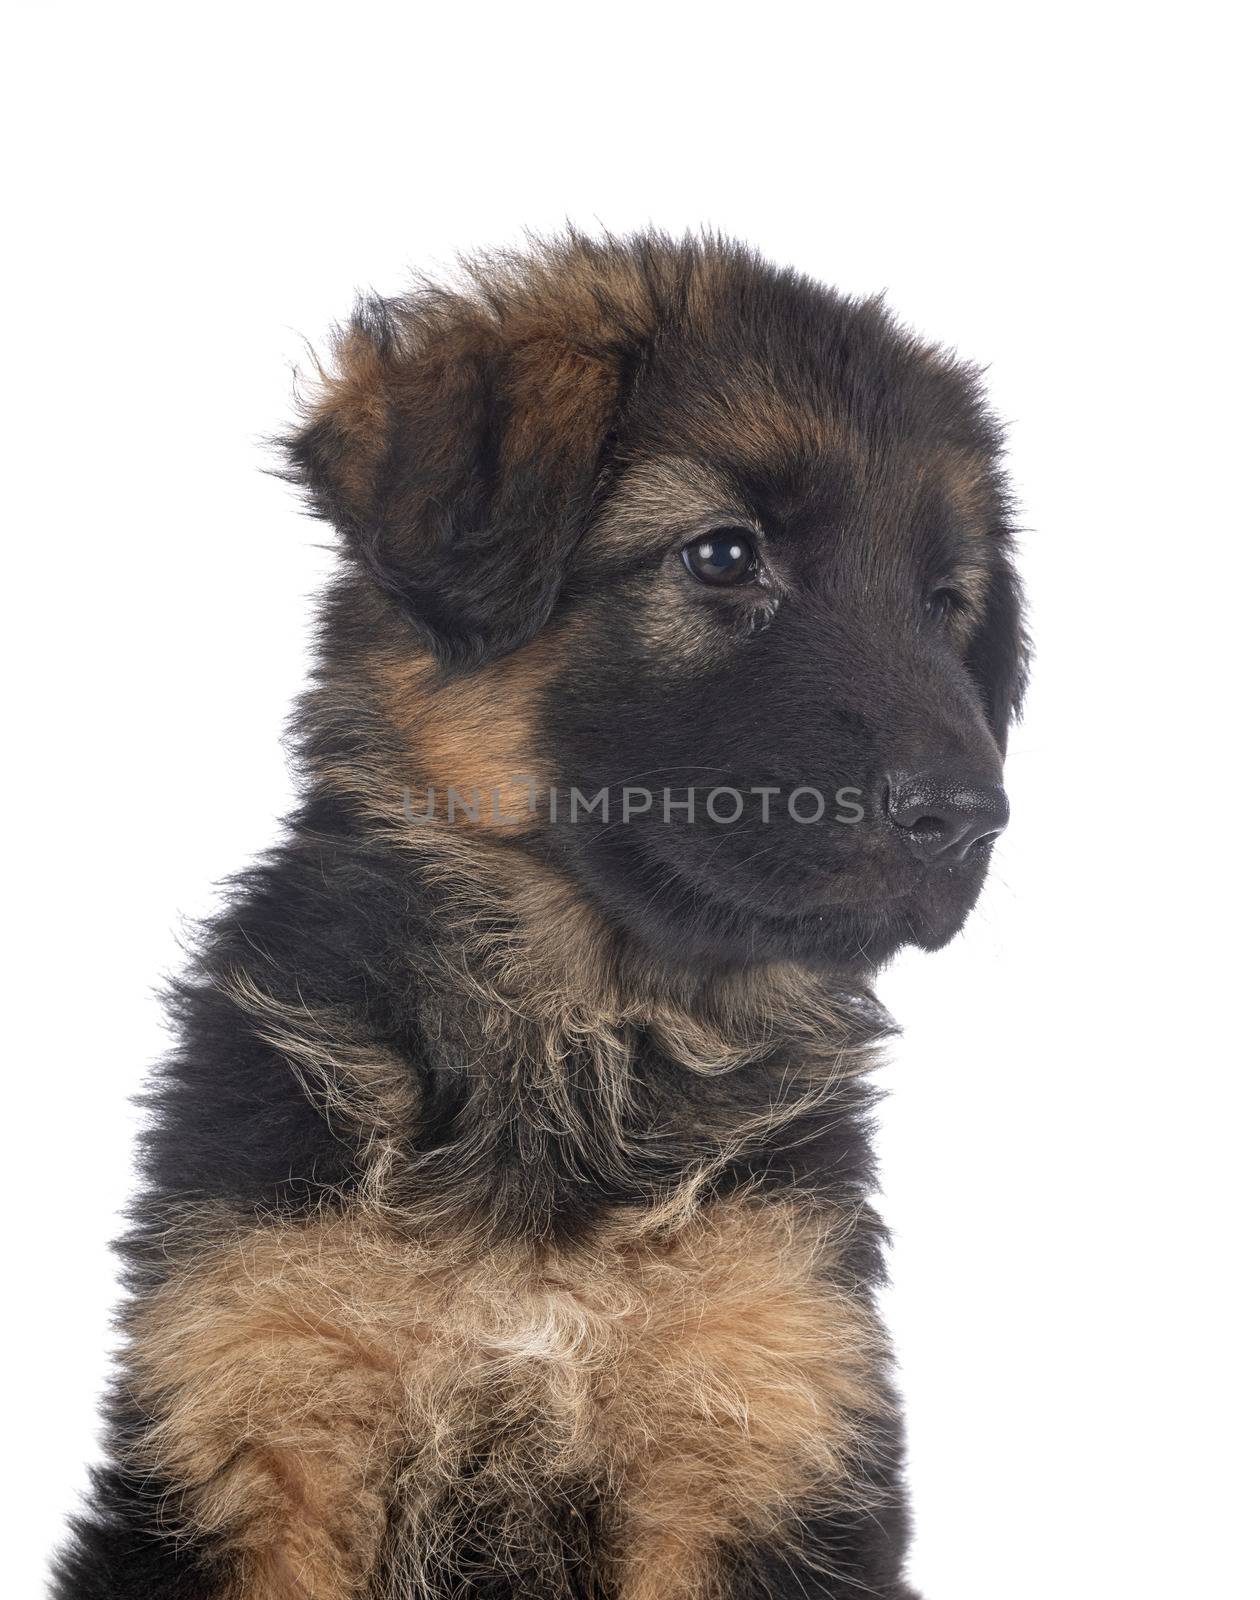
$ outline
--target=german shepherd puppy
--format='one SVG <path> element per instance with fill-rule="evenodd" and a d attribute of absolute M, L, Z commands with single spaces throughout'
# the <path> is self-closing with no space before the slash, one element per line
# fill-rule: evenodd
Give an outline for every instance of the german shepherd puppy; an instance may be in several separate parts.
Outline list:
<path fill-rule="evenodd" d="M 127 1240 L 126 1352 L 110 1408 L 109 1459 L 56 1567 L 60 1600 L 736 1600 L 906 1596 L 898 1413 L 873 1295 L 882 1278 L 865 1081 L 886 1024 L 867 984 L 900 945 L 941 946 L 963 924 L 1006 816 L 1001 758 L 1026 659 L 997 431 L 974 371 L 907 335 L 876 302 L 854 302 L 721 239 L 569 237 L 524 254 L 474 263 L 463 283 L 360 306 L 286 446 L 289 471 L 342 537 L 343 563 L 323 609 L 320 663 L 296 721 L 303 794 L 284 843 L 242 879 L 173 998 L 181 1042 L 152 1085 L 143 1195 Z"/>

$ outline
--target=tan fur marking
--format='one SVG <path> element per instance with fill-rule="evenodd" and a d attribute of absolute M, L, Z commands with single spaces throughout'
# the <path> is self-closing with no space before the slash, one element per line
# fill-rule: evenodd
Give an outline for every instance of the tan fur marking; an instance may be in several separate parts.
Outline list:
<path fill-rule="evenodd" d="M 696 533 L 725 521 L 756 526 L 755 515 L 722 476 L 703 464 L 681 457 L 663 457 L 629 469 L 617 483 L 616 490 L 585 542 L 587 548 L 615 553 L 636 552 L 655 547 L 694 528 Z"/>
<path fill-rule="evenodd" d="M 620 388 L 615 364 L 574 349 L 571 341 L 557 336 L 554 327 L 542 322 L 536 334 L 518 347 L 505 396 L 513 403 L 503 447 L 503 464 L 508 468 L 547 455 L 558 465 L 581 465 L 602 422 L 610 417 Z"/>
<path fill-rule="evenodd" d="M 843 1499 L 846 1473 L 876 1400 L 880 1335 L 863 1302 L 826 1281 L 845 1219 L 786 1203 L 740 1199 L 697 1211 L 685 1203 L 610 1223 L 586 1245 L 569 1251 L 453 1240 L 426 1242 L 366 1213 L 254 1228 L 180 1269 L 133 1318 L 132 1388 L 153 1421 L 132 1463 L 178 1485 L 178 1516 L 241 1555 L 240 1600 L 346 1600 L 363 1594 L 382 1558 L 393 1576 L 384 1593 L 404 1596 L 438 1572 L 471 1503 L 499 1534 L 503 1564 L 545 1560 L 545 1508 L 597 1493 L 608 1507 L 599 1559 L 613 1591 L 628 1600 L 698 1592 L 683 1575 L 701 1572 L 718 1541 L 785 1534 L 793 1512 L 823 1487 Z M 400 1535 L 386 1547 L 391 1506 Z M 661 1589 L 662 1561 L 675 1583 Z"/>
<path fill-rule="evenodd" d="M 617 1400 L 621 1425 L 633 1433 L 637 1413 L 652 1413 L 655 1426 L 643 1432 L 627 1464 L 621 1509 L 622 1531 L 615 1569 L 622 1600 L 699 1593 L 715 1546 L 745 1538 L 790 1537 L 790 1518 L 820 1485 L 844 1486 L 845 1471 L 876 1402 L 871 1380 L 878 1339 L 870 1316 L 857 1303 L 823 1287 L 818 1271 L 831 1245 L 817 1220 L 784 1207 L 735 1207 L 714 1227 L 689 1225 L 678 1234 L 672 1258 L 657 1262 L 642 1339 Z"/>
<path fill-rule="evenodd" d="M 374 341 L 365 331 L 352 325 L 335 335 L 330 369 L 316 364 L 317 393 L 304 409 L 310 423 L 328 423 L 335 429 L 343 446 L 340 456 L 340 486 L 347 499 L 362 510 L 370 499 L 377 470 L 387 444 L 390 420 L 390 404 L 386 370 Z"/>
<path fill-rule="evenodd" d="M 384 656 L 375 671 L 388 722 L 400 739 L 416 806 L 428 808 L 428 789 L 432 786 L 436 820 L 451 819 L 448 797 L 454 795 L 453 821 L 475 825 L 530 825 L 530 788 L 514 778 L 532 778 L 541 790 L 550 782 L 537 748 L 538 699 L 548 683 L 563 667 L 563 647 L 554 628 L 505 658 L 485 664 L 475 674 L 441 681 L 427 657 Z M 476 824 L 462 804 L 471 805 L 476 796 Z"/>

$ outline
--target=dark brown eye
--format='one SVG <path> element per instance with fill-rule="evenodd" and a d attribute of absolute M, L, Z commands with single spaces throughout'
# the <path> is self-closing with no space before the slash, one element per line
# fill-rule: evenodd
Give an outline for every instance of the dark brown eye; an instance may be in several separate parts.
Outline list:
<path fill-rule="evenodd" d="M 681 552 L 683 563 L 689 573 L 699 581 L 709 585 L 732 586 L 748 581 L 756 574 L 756 552 L 752 535 L 742 528 L 725 528 L 715 530 L 689 542 Z"/>
<path fill-rule="evenodd" d="M 925 606 L 929 619 L 935 624 L 942 624 L 965 607 L 965 603 L 962 596 L 955 590 L 948 587 L 938 587 L 928 595 Z"/>

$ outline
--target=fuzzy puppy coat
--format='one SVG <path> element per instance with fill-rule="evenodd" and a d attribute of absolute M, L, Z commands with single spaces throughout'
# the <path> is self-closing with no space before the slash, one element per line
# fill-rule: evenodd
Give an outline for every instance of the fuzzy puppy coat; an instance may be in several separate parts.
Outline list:
<path fill-rule="evenodd" d="M 153 1082 L 143 1193 L 128 1238 L 127 1346 L 110 1406 L 110 1457 L 56 1567 L 58 1600 L 408 1600 L 475 1595 L 536 1600 L 740 1600 L 746 1596 L 905 1597 L 898 1422 L 873 1295 L 881 1274 L 864 1079 L 885 1023 L 867 988 L 873 969 L 903 943 L 942 944 L 967 916 L 1004 814 L 1000 752 L 1022 688 L 1024 651 L 996 432 L 971 371 L 902 332 L 877 303 L 853 303 L 724 241 L 569 238 L 530 254 L 474 264 L 463 283 L 360 307 L 286 446 L 291 472 L 342 536 L 344 563 L 323 608 L 320 666 L 296 719 L 303 796 L 282 845 L 242 879 L 173 998 L 180 1045 Z"/>

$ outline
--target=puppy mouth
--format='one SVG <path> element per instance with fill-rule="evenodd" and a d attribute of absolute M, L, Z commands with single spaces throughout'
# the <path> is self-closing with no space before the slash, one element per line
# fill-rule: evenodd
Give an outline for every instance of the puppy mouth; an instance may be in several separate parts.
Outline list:
<path fill-rule="evenodd" d="M 723 871 L 714 871 L 711 857 L 700 870 L 684 853 L 661 849 L 649 833 L 633 841 L 633 849 L 650 878 L 663 885 L 671 880 L 691 899 L 706 901 L 734 915 L 784 924 L 831 914 L 855 917 L 877 916 L 909 903 L 931 889 L 935 879 L 955 873 L 943 873 L 896 852 L 865 848 L 828 868 L 792 862 L 796 874 L 792 886 L 784 888 L 781 862 L 770 860 L 764 874 L 755 869 L 756 855 Z"/>
<path fill-rule="evenodd" d="M 983 883 L 989 851 L 977 851 L 964 866 L 945 868 L 909 860 L 899 854 L 885 860 L 866 853 L 826 876 L 785 904 L 783 890 L 773 883 L 773 868 L 760 883 L 741 874 L 739 882 L 729 873 L 695 870 L 694 864 L 654 845 L 650 834 L 627 841 L 640 864 L 650 900 L 664 911 L 670 906 L 711 923 L 746 946 L 771 951 L 780 946 L 803 958 L 839 951 L 863 965 L 878 965 L 908 943 L 933 951 L 949 942 L 965 924 Z"/>
<path fill-rule="evenodd" d="M 773 881 L 773 868 L 764 878 L 698 869 L 682 855 L 661 848 L 647 833 L 625 840 L 628 853 L 639 869 L 635 875 L 645 888 L 647 904 L 666 912 L 672 907 L 759 943 L 781 939 L 808 946 L 815 937 L 827 943 L 838 930 L 849 930 L 860 944 L 871 930 L 885 931 L 913 907 L 928 874 L 914 864 L 888 873 L 870 873 L 872 863 L 864 862 L 863 883 L 854 882 L 854 871 L 838 870 L 791 896 Z"/>
<path fill-rule="evenodd" d="M 788 839 L 730 834 L 721 839 L 634 822 L 588 835 L 581 829 L 565 829 L 550 839 L 566 866 L 622 932 L 657 949 L 670 943 L 682 959 L 746 962 L 788 959 L 829 968 L 875 969 L 906 944 L 937 949 L 961 930 L 983 883 L 987 849 L 954 866 L 916 854 L 889 827 L 849 832 L 814 853 L 794 851 Z"/>

